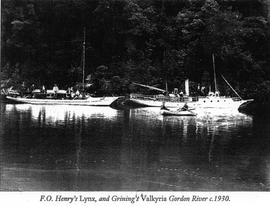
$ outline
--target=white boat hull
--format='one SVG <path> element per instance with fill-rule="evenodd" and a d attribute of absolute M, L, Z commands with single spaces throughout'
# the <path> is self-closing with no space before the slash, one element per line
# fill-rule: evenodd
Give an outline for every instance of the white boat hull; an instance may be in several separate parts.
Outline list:
<path fill-rule="evenodd" d="M 196 108 L 224 108 L 228 109 L 229 108 L 234 109 L 238 109 L 241 104 L 254 100 L 240 100 L 236 101 L 231 98 L 225 97 L 205 97 L 203 98 L 199 98 L 199 100 L 197 101 L 188 101 L 184 102 L 172 101 L 165 101 L 165 104 L 167 108 L 179 108 L 183 107 L 185 103 L 187 103 L 189 107 Z M 153 100 L 139 99 L 135 99 L 131 98 L 130 100 L 137 104 L 139 104 L 143 106 L 152 107 L 161 107 L 163 103 L 163 101 L 159 100 Z"/>
<path fill-rule="evenodd" d="M 113 102 L 119 98 L 120 97 L 90 97 L 86 99 L 43 99 L 27 98 L 15 97 L 11 97 L 7 96 L 6 98 L 9 100 L 11 100 L 19 103 L 23 103 L 41 105 L 71 105 L 90 106 L 110 106 Z"/>

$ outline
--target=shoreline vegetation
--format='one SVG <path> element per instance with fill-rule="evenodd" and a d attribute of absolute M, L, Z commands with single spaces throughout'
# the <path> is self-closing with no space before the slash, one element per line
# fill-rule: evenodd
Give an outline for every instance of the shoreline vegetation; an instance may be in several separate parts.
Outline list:
<path fill-rule="evenodd" d="M 155 91 L 134 85 L 133 82 L 149 85 L 163 89 L 167 86 L 170 93 L 176 88 L 180 91 L 184 91 L 184 79 L 190 79 L 190 92 L 192 96 L 200 95 L 203 89 L 205 94 L 214 88 L 213 68 L 211 54 L 215 55 L 217 86 L 221 95 L 234 96 L 233 92 L 222 79 L 222 75 L 226 78 L 243 99 L 255 99 L 254 103 L 241 107 L 240 110 L 255 113 L 262 111 L 270 111 L 270 70 L 268 49 L 270 45 L 269 2 L 258 0 L 235 1 L 231 0 L 185 0 L 179 1 L 159 0 L 155 1 L 133 0 L 95 0 L 91 1 L 83 0 L 52 1 L 12 0 L 3 0 L 1 9 L 2 20 L 1 43 L 1 66 L 0 77 L 1 89 L 13 88 L 21 91 L 22 84 L 28 88 L 35 84 L 37 90 L 44 85 L 46 89 L 52 89 L 54 84 L 64 89 L 71 87 L 82 89 L 82 77 L 85 76 L 85 82 L 90 86 L 84 89 L 89 93 L 102 96 L 109 95 L 126 95 L 130 93 L 159 94 Z M 83 36 L 84 27 L 86 32 L 85 57 L 85 75 L 82 68 Z"/>

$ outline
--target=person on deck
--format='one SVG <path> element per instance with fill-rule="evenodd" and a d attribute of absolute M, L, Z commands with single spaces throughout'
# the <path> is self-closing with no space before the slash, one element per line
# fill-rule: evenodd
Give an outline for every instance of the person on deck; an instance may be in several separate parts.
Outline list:
<path fill-rule="evenodd" d="M 66 92 L 66 97 L 70 99 L 71 97 L 71 88 L 69 86 Z"/>
<path fill-rule="evenodd" d="M 59 90 L 58 86 L 55 84 L 54 85 L 53 90 L 55 98 L 56 97 Z"/>
<path fill-rule="evenodd" d="M 184 97 L 184 94 L 182 90 L 180 92 L 180 97 Z"/>
<path fill-rule="evenodd" d="M 44 94 L 46 94 L 46 89 L 44 84 L 41 89 L 41 92 Z"/>
<path fill-rule="evenodd" d="M 185 105 L 181 108 L 178 109 L 178 111 L 187 111 L 189 108 L 186 102 Z"/>
<path fill-rule="evenodd" d="M 74 99 L 78 99 L 80 96 L 80 91 L 77 89 L 74 96 Z"/>
<path fill-rule="evenodd" d="M 54 85 L 53 90 L 56 94 L 59 90 L 59 89 L 57 85 L 55 84 Z"/>
<path fill-rule="evenodd" d="M 161 110 L 170 110 L 165 106 L 165 102 L 162 102 Z"/>
<path fill-rule="evenodd" d="M 71 87 L 70 90 L 71 97 L 72 99 L 75 98 L 75 93 L 73 89 L 73 87 Z"/>
<path fill-rule="evenodd" d="M 36 89 L 35 84 L 32 84 L 30 88 L 30 91 L 31 93 Z"/>
<path fill-rule="evenodd" d="M 20 94 L 22 98 L 25 94 L 27 90 L 25 83 L 26 82 L 22 82 L 20 90 Z"/>

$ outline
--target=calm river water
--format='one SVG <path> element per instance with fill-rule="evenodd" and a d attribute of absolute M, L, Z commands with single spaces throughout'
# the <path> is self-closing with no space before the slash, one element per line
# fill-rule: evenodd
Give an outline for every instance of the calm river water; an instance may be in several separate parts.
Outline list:
<path fill-rule="evenodd" d="M 109 107 L 53 106 L 43 106 L 23 104 L 8 104 L 0 103 L 0 191 L 39 191 L 43 190 L 84 191 L 132 191 L 136 190 L 153 191 L 229 191 L 270 191 L 270 117 L 252 117 L 236 112 L 221 110 L 208 110 L 200 111 L 196 117 L 164 117 L 159 114 L 159 108 L 144 108 L 125 110 L 116 110 Z"/>

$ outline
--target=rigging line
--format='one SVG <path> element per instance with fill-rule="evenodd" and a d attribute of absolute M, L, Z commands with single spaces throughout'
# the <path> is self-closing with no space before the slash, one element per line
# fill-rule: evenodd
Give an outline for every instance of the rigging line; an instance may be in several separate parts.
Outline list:
<path fill-rule="evenodd" d="M 224 80 L 235 93 L 238 97 L 242 100 L 241 96 L 236 92 L 230 84 L 221 73 L 221 76 Z"/>
<path fill-rule="evenodd" d="M 150 86 L 146 85 L 133 82 L 132 83 L 132 84 L 140 86 L 154 90 L 161 91 L 161 92 L 165 92 L 167 91 L 153 86 Z"/>
<path fill-rule="evenodd" d="M 85 55 L 86 47 L 85 49 L 86 43 L 86 28 L 84 27 L 83 42 L 83 63 L 82 61 L 83 65 L 82 63 L 83 71 L 82 81 L 83 85 L 83 93 L 85 89 L 85 78 L 84 80 L 85 76 Z"/>

